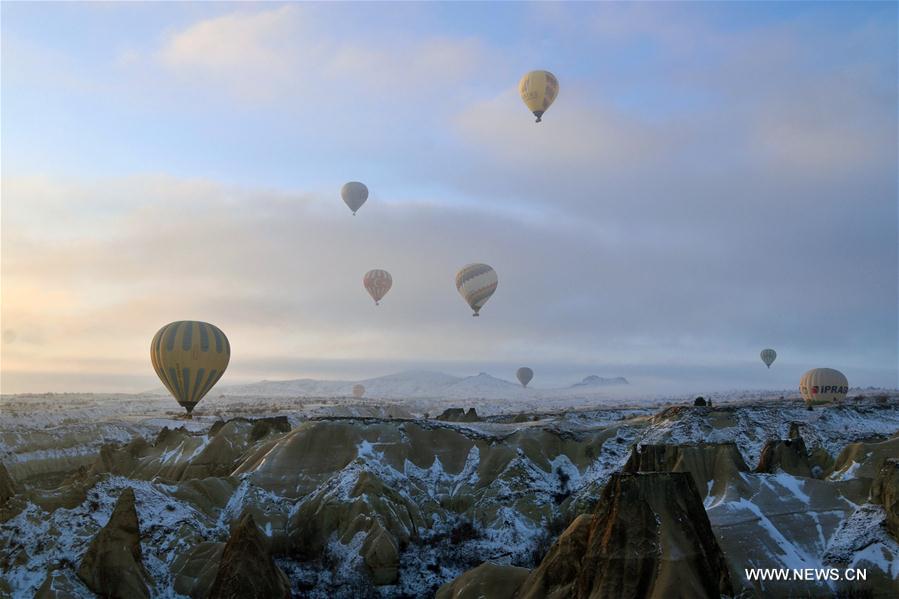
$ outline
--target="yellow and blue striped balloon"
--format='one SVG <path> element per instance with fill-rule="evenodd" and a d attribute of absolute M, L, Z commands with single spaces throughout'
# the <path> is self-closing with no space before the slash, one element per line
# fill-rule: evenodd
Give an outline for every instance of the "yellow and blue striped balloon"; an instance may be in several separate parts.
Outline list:
<path fill-rule="evenodd" d="M 189 416 L 197 404 L 220 379 L 227 367 L 230 359 L 230 345 L 226 336 L 218 327 L 208 323 L 197 321 L 176 321 L 163 326 L 156 334 L 151 342 L 150 355 L 153 367 L 160 379 L 179 404 L 186 409 Z"/>

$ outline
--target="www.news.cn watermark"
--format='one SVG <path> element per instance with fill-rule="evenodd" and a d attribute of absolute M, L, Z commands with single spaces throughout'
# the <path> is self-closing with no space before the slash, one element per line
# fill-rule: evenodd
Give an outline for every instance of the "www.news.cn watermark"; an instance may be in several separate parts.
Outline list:
<path fill-rule="evenodd" d="M 750 581 L 865 581 L 867 577 L 866 569 L 856 569 L 850 568 L 846 569 L 830 568 L 819 569 L 815 568 L 795 569 L 758 568 L 754 569 L 744 569 L 746 579 Z"/>

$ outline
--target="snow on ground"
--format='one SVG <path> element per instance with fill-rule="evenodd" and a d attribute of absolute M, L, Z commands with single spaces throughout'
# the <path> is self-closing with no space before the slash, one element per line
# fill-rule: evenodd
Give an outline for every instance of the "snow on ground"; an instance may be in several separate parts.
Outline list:
<path fill-rule="evenodd" d="M 0 396 L 0 457 L 5 465 L 22 467 L 39 460 L 90 458 L 105 443 L 123 443 L 138 435 L 151 441 L 163 427 L 204 431 L 217 420 L 240 416 L 287 416 L 292 426 L 309 418 L 353 417 L 403 419 L 428 413 L 433 417 L 448 407 L 474 407 L 488 419 L 479 423 L 430 423 L 462 430 L 473 437 L 500 440 L 518 430 L 536 427 L 575 437 L 604 429 L 613 430 L 586 468 L 578 469 L 565 454 L 553 458 L 547 472 L 522 455 L 513 458 L 483 495 L 498 506 L 491 525 L 474 529 L 464 542 L 454 546 L 445 540 L 464 523 L 457 518 L 436 519 L 428 534 L 400 559 L 401 584 L 378 589 L 383 596 L 426 593 L 485 559 L 529 566 L 550 522 L 527 519 L 513 507 L 522 493 L 557 517 L 588 509 L 609 477 L 624 465 L 634 443 L 735 442 L 749 465 L 754 467 L 765 440 L 786 437 L 791 423 L 797 423 L 808 447 L 823 447 L 834 457 L 847 443 L 894 434 L 899 428 L 896 394 L 885 405 L 872 399 L 808 411 L 797 399 L 770 399 L 778 392 L 746 392 L 714 396 L 714 408 L 687 408 L 688 398 L 678 400 L 679 412 L 659 412 L 658 406 L 675 401 L 669 397 L 642 405 L 623 398 L 606 402 L 595 396 L 586 399 L 571 392 L 554 398 L 360 400 L 347 397 L 253 397 L 222 395 L 206 398 L 191 421 L 180 418 L 181 411 L 171 398 L 160 395 L 109 395 L 77 394 Z M 188 546 L 227 539 L 229 523 L 249 504 L 288 516 L 300 505 L 257 487 L 244 476 L 226 507 L 213 519 L 172 496 L 174 487 L 158 482 L 135 481 L 112 476 L 98 482 L 81 505 L 47 514 L 33 504 L 0 526 L 0 539 L 12 539 L 29 552 L 4 573 L 15 590 L 28 595 L 44 580 L 48 567 L 62 563 L 78 564 L 93 535 L 108 519 L 120 490 L 127 485 L 135 488 L 146 564 L 160 596 L 171 596 L 171 563 Z M 819 516 L 810 516 L 815 532 L 814 550 L 791 541 L 772 518 L 751 500 L 722 501 L 707 506 L 711 514 L 733 512 L 757 519 L 777 545 L 785 564 L 814 567 L 821 563 L 820 549 L 826 547 L 826 559 L 877 564 L 888 572 L 899 573 L 899 546 L 875 524 L 883 519 L 882 508 L 862 504 L 832 535 Z M 427 469 L 406 461 L 400 471 L 389 465 L 374 443 L 362 442 L 356 459 L 317 489 L 345 500 L 362 472 L 374 474 L 409 500 L 478 484 L 479 451 L 473 447 L 460 473 L 447 473 L 438 457 Z M 329 543 L 328 558 L 333 568 L 281 558 L 277 562 L 289 575 L 297 591 L 315 597 L 314 588 L 327 589 L 359 572 L 357 538 L 345 545 L 335 539 Z M 807 481 L 781 473 L 767 476 L 759 488 L 807 503 L 810 495 Z M 514 423 L 516 413 L 527 416 Z"/>
<path fill-rule="evenodd" d="M 786 401 L 769 401 L 762 403 L 741 402 L 710 408 L 685 409 L 676 417 L 656 416 L 641 440 L 643 444 L 723 443 L 735 441 L 747 464 L 753 467 L 757 464 L 763 446 L 769 439 L 787 439 L 791 423 L 797 423 L 801 434 L 808 448 L 823 447 L 834 458 L 847 444 L 880 436 L 885 438 L 899 431 L 899 410 L 895 409 L 897 403 L 894 397 L 891 409 L 874 401 L 854 402 L 808 411 L 802 403 Z"/>
<path fill-rule="evenodd" d="M 131 487 L 134 491 L 142 535 L 141 544 L 145 566 L 158 592 L 157 597 L 175 597 L 174 593 L 165 590 L 172 587 L 170 564 L 185 547 L 207 539 L 207 535 L 214 534 L 213 540 L 227 540 L 227 528 L 217 528 L 202 513 L 164 493 L 159 485 L 149 482 L 111 476 L 102 480 L 89 492 L 85 501 L 72 509 L 59 508 L 48 514 L 32 502 L 16 516 L 0 525 L 0 538 L 11 540 L 10 555 L 20 555 L 26 558 L 14 558 L 4 574 L 15 596 L 29 596 L 41 585 L 50 567 L 66 564 L 79 564 L 93 537 L 109 520 L 119 495 L 124 488 Z"/>

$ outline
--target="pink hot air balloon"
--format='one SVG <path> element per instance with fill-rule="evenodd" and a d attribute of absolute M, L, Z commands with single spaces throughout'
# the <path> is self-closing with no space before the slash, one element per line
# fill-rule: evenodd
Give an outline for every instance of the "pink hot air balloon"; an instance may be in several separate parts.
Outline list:
<path fill-rule="evenodd" d="M 374 300 L 378 306 L 380 301 L 392 287 L 392 278 L 389 272 L 379 269 L 375 269 L 367 272 L 363 278 L 363 283 L 365 288 Z"/>

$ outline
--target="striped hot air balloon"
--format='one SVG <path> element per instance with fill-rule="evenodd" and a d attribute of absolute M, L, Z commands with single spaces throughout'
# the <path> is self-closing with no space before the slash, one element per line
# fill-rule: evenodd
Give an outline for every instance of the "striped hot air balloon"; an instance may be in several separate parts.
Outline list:
<path fill-rule="evenodd" d="M 365 288 L 374 300 L 378 306 L 380 301 L 392 287 L 392 276 L 385 270 L 375 269 L 367 272 L 363 278 L 363 283 Z"/>
<path fill-rule="evenodd" d="M 520 81 L 519 86 L 520 95 L 527 107 L 537 117 L 535 122 L 540 123 L 543 115 L 558 95 L 559 89 L 558 79 L 551 73 L 544 70 L 535 70 L 524 75 Z"/>
<path fill-rule="evenodd" d="M 179 404 L 186 409 L 189 416 L 196 405 L 220 379 L 227 367 L 230 359 L 230 345 L 224 333 L 214 325 L 198 321 L 177 321 L 163 326 L 156 334 L 151 342 L 150 355 L 153 367 L 160 379 Z"/>
<path fill-rule="evenodd" d="M 473 310 L 473 316 L 477 317 L 481 308 L 494 293 L 498 284 L 497 274 L 491 266 L 485 264 L 475 263 L 464 266 L 456 275 L 456 287 L 463 298 Z"/>
<path fill-rule="evenodd" d="M 777 355 L 775 350 L 768 348 L 762 350 L 760 354 L 761 359 L 769 369 L 771 365 L 775 360 Z"/>

